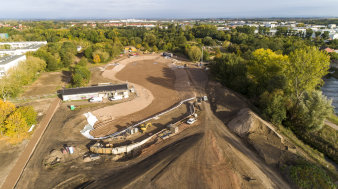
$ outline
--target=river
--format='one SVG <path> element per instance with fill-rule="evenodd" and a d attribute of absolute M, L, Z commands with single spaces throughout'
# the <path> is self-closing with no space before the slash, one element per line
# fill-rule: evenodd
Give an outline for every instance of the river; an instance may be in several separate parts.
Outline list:
<path fill-rule="evenodd" d="M 324 95 L 331 99 L 332 99 L 332 104 L 335 108 L 335 112 L 338 113 L 338 79 L 334 78 L 335 77 L 331 77 L 327 79 L 324 79 L 325 84 L 324 85 L 322 88 L 322 91 Z"/>

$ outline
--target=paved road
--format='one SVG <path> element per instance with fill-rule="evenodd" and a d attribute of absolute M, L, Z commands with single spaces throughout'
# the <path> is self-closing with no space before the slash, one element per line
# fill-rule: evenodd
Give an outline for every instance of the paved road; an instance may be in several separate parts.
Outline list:
<path fill-rule="evenodd" d="M 22 173 L 24 169 L 35 149 L 51 120 L 54 114 L 58 108 L 60 103 L 60 99 L 56 98 L 50 106 L 46 114 L 35 131 L 32 137 L 24 150 L 18 159 L 15 165 L 7 177 L 3 185 L 2 184 L 2 189 L 9 189 L 14 188 Z"/>

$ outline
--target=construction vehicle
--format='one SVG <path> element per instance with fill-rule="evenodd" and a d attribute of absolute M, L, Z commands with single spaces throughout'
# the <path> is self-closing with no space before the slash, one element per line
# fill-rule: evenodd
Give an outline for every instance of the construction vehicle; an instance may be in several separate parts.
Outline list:
<path fill-rule="evenodd" d="M 142 124 L 141 123 L 140 128 L 143 134 L 144 133 L 150 125 L 151 127 L 152 125 L 152 123 L 148 123 L 146 124 Z"/>

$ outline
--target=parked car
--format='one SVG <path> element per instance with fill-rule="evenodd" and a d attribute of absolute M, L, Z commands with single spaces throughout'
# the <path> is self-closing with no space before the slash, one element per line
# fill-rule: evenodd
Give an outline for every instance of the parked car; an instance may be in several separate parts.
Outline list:
<path fill-rule="evenodd" d="M 187 120 L 187 124 L 191 125 L 192 124 L 197 121 L 196 120 L 195 118 L 190 118 Z"/>
<path fill-rule="evenodd" d="M 89 99 L 89 102 L 102 102 L 103 101 L 102 97 L 93 97 Z"/>
<path fill-rule="evenodd" d="M 113 97 L 109 97 L 109 99 L 110 101 L 121 100 L 123 99 L 123 96 L 111 96 Z"/>

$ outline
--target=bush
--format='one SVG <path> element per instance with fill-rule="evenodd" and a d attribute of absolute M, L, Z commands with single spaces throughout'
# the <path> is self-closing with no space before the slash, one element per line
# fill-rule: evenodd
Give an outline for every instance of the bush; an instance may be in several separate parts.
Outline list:
<path fill-rule="evenodd" d="M 93 52 L 93 60 L 95 63 L 106 62 L 108 61 L 110 57 L 109 53 L 105 52 L 106 51 L 96 50 L 97 51 Z M 99 55 L 99 60 L 98 58 Z"/>
<path fill-rule="evenodd" d="M 302 162 L 298 164 L 290 166 L 289 169 L 290 177 L 293 182 L 300 188 L 305 189 L 312 189 L 316 188 L 321 189 L 327 188 L 328 189 L 333 189 L 336 187 L 335 186 L 331 179 L 326 173 L 324 170 L 317 166 L 313 164 L 311 164 L 307 162 Z"/>
<path fill-rule="evenodd" d="M 196 46 L 194 46 L 192 47 L 188 49 L 187 48 L 187 53 L 190 59 L 195 62 L 199 61 L 201 58 L 202 53 L 200 48 Z"/>
<path fill-rule="evenodd" d="M 316 132 L 307 132 L 299 134 L 298 137 L 314 148 L 317 149 L 333 160 L 334 162 L 338 163 L 338 145 L 337 141 L 338 131 L 330 127 L 331 126 L 324 125 L 321 129 Z"/>
<path fill-rule="evenodd" d="M 291 119 L 291 124 L 296 132 L 313 131 L 315 131 L 321 129 L 324 124 L 325 119 L 331 115 L 333 111 L 333 108 L 331 104 L 333 100 L 328 100 L 324 95 L 323 97 L 322 92 L 318 91 L 314 91 L 310 93 L 305 92 L 298 105 L 295 105 L 295 109 L 294 114 Z"/>
<path fill-rule="evenodd" d="M 77 65 L 82 66 L 87 66 L 88 62 L 87 58 L 83 57 L 82 57 L 78 63 L 77 64 Z"/>
<path fill-rule="evenodd" d="M 87 67 L 77 65 L 73 68 L 72 69 L 72 85 L 73 87 L 77 87 L 86 86 L 88 83 L 90 79 L 91 74 Z"/>
<path fill-rule="evenodd" d="M 263 116 L 267 118 L 274 124 L 280 125 L 286 118 L 286 109 L 284 95 L 282 90 L 277 90 L 272 93 L 267 92 L 267 91 L 260 96 L 260 106 L 263 111 Z"/>

